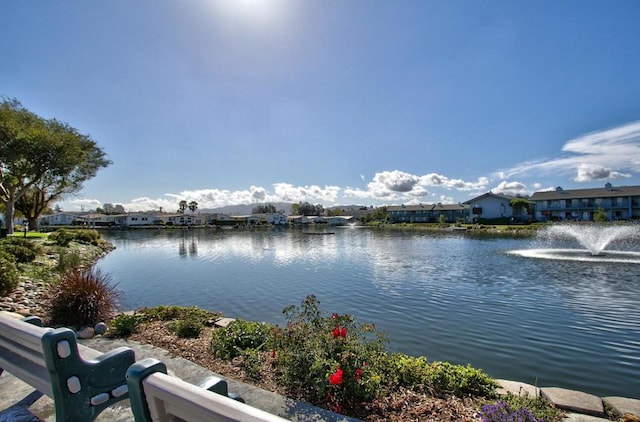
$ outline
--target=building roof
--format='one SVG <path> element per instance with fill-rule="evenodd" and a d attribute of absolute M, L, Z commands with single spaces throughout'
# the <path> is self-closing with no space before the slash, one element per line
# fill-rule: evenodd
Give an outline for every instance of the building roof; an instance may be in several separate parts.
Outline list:
<path fill-rule="evenodd" d="M 527 198 L 515 196 L 512 196 L 500 194 L 496 194 L 490 191 L 480 196 L 479 196 L 463 202 L 463 204 L 471 204 L 486 197 L 493 197 L 506 200 L 519 199 L 529 200 Z"/>
<path fill-rule="evenodd" d="M 428 204 L 410 205 L 390 206 L 386 207 L 388 212 L 395 211 L 449 211 L 464 210 L 469 208 L 468 205 L 458 203 L 456 204 Z"/>
<path fill-rule="evenodd" d="M 535 192 L 531 198 L 532 201 L 553 200 L 589 198 L 605 198 L 625 196 L 640 196 L 640 186 L 625 186 L 615 187 L 607 183 L 604 187 L 600 188 L 581 189 L 565 190 L 559 187 L 552 191 Z"/>

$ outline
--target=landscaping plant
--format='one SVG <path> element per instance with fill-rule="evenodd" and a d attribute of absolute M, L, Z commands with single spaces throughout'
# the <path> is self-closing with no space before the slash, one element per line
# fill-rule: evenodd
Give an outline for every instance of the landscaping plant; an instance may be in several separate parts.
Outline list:
<path fill-rule="evenodd" d="M 481 407 L 481 415 L 484 422 L 560 422 L 564 416 L 563 412 L 551 405 L 547 400 L 542 397 L 532 397 L 526 394 L 522 395 L 507 394 L 498 401 L 493 403 L 486 404 Z"/>
<path fill-rule="evenodd" d="M 215 320 L 219 318 L 221 314 L 204 310 L 194 306 L 160 305 L 152 308 L 148 307 L 142 308 L 139 312 L 139 317 L 141 321 L 170 321 L 182 319 L 195 319 L 204 325 L 210 325 Z"/>
<path fill-rule="evenodd" d="M 200 334 L 205 325 L 195 316 L 191 316 L 186 318 L 177 320 L 173 322 L 169 325 L 169 329 L 176 334 L 179 338 L 197 338 Z"/>
<path fill-rule="evenodd" d="M 44 305 L 50 324 L 76 327 L 93 326 L 99 322 L 111 320 L 117 303 L 118 293 L 110 275 L 102 273 L 97 267 L 82 271 L 70 270 L 63 274 L 58 282 L 52 284 L 48 293 L 49 301 Z"/>
<path fill-rule="evenodd" d="M 110 326 L 110 334 L 119 337 L 126 337 L 136 332 L 136 328 L 138 323 L 140 319 L 138 315 L 132 314 L 127 314 L 123 313 L 118 315 L 111 321 Z"/>
<path fill-rule="evenodd" d="M 238 319 L 232 322 L 226 328 L 213 331 L 211 344 L 213 352 L 218 357 L 229 360 L 241 355 L 245 352 L 251 350 L 266 350 L 266 345 L 270 341 L 272 333 L 272 326 L 266 323 L 250 322 Z"/>
<path fill-rule="evenodd" d="M 15 257 L 0 250 L 0 296 L 6 296 L 15 290 L 18 285 L 18 276 L 19 274 L 15 262 Z"/>
<path fill-rule="evenodd" d="M 300 307 L 290 306 L 283 311 L 287 319 L 287 325 L 277 333 L 274 343 L 274 355 L 287 389 L 309 402 L 325 406 L 334 411 L 341 413 L 350 413 L 376 397 L 380 391 L 383 378 L 378 363 L 384 355 L 384 345 L 386 341 L 383 335 L 375 332 L 373 325 L 357 325 L 351 315 L 333 314 L 327 317 L 320 312 L 318 299 L 312 295 L 303 300 Z"/>

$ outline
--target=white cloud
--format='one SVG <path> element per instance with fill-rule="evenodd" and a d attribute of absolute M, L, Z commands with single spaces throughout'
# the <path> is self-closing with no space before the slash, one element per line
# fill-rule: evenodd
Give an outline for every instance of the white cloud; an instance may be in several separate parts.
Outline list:
<path fill-rule="evenodd" d="M 93 199 L 73 199 L 65 202 L 62 206 L 62 203 L 60 206 L 63 211 L 86 210 L 91 210 L 102 205 L 100 201 Z"/>
<path fill-rule="evenodd" d="M 603 179 L 613 179 L 632 176 L 628 172 L 640 172 L 640 120 L 606 130 L 583 135 L 567 142 L 561 150 L 565 153 L 562 157 L 525 162 L 503 171 L 496 172 L 496 177 L 507 178 L 523 174 L 575 174 L 574 180 L 582 182 Z"/>
<path fill-rule="evenodd" d="M 613 171 L 609 168 L 594 164 L 587 164 L 583 163 L 578 166 L 577 172 L 577 176 L 572 180 L 579 182 L 608 179 L 614 179 L 625 178 L 632 177 L 628 174 L 624 174 L 617 172 Z"/>
<path fill-rule="evenodd" d="M 439 201 L 437 202 L 444 204 L 453 204 L 457 202 L 452 198 L 452 197 L 444 195 L 441 195 Z"/>
<path fill-rule="evenodd" d="M 417 176 L 397 170 L 391 171 L 384 171 L 380 173 L 376 173 L 372 182 L 369 183 L 369 190 L 376 192 L 392 192 L 405 193 L 410 192 L 417 187 L 421 179 Z"/>
<path fill-rule="evenodd" d="M 288 202 L 308 202 L 315 203 L 319 202 L 324 203 L 329 203 L 333 204 L 338 199 L 338 195 L 342 188 L 335 186 L 326 186 L 323 188 L 315 185 L 309 186 L 296 186 L 286 183 L 279 183 L 274 184 L 275 194 L 279 201 Z"/>
<path fill-rule="evenodd" d="M 505 195 L 513 196 L 520 195 L 528 195 L 532 193 L 527 189 L 526 185 L 520 182 L 515 181 L 511 182 L 503 181 L 499 183 L 499 185 L 492 190 L 492 192 L 499 193 Z"/>
<path fill-rule="evenodd" d="M 475 182 L 466 182 L 460 179 L 451 179 L 445 176 L 433 173 L 421 177 L 421 183 L 426 186 L 433 186 L 442 187 L 450 190 L 453 189 L 461 191 L 480 190 L 487 187 L 489 180 L 485 177 L 481 177 Z"/>

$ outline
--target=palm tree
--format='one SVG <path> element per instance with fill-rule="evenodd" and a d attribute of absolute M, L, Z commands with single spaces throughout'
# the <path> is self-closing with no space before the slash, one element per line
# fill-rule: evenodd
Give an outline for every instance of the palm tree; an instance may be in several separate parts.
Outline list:
<path fill-rule="evenodd" d="M 184 213 L 187 208 L 187 201 L 185 200 L 181 200 L 179 203 L 179 207 L 178 212 Z"/>
<path fill-rule="evenodd" d="M 195 201 L 191 201 L 190 203 L 189 201 L 188 207 L 194 214 L 198 207 L 198 203 Z"/>

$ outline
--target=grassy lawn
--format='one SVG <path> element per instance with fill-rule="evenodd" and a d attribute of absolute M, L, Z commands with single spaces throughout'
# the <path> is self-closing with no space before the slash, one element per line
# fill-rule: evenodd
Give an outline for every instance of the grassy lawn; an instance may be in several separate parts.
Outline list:
<path fill-rule="evenodd" d="M 42 238 L 47 238 L 49 235 L 49 233 L 45 233 L 33 231 L 29 231 L 26 235 L 27 238 L 37 239 Z M 21 238 L 24 237 L 24 232 L 15 232 L 12 234 L 7 236 L 10 237 L 17 237 Z"/>

